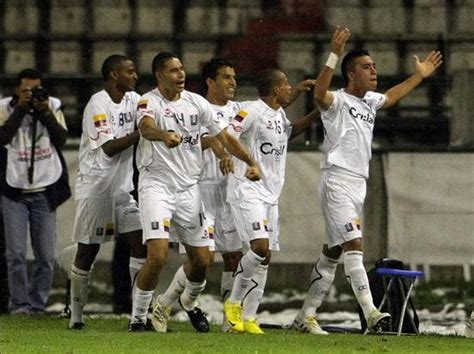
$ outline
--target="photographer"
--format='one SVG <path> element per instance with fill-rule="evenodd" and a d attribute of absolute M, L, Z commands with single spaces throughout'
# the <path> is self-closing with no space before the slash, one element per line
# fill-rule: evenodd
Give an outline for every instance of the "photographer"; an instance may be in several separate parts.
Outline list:
<path fill-rule="evenodd" d="M 66 167 L 60 150 L 67 138 L 67 130 L 59 99 L 48 96 L 47 92 L 42 86 L 42 74 L 34 69 L 25 69 L 19 73 L 16 95 L 0 100 L 0 138 L 2 166 L 5 170 L 0 173 L 1 179 L 2 204 L 5 232 L 6 254 L 8 271 L 11 314 L 29 314 L 42 313 L 47 302 L 53 278 L 55 240 L 56 242 L 56 208 L 70 196 Z M 31 284 L 28 288 L 26 253 L 28 228 L 30 232 L 34 257 Z"/>

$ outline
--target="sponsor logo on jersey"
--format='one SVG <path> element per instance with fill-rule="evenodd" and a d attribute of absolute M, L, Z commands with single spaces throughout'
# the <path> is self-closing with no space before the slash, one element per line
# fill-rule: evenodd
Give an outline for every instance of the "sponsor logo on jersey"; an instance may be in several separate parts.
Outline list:
<path fill-rule="evenodd" d="M 260 230 L 261 226 L 260 227 L 260 222 L 253 222 L 252 225 L 252 229 L 255 231 Z"/>
<path fill-rule="evenodd" d="M 140 100 L 138 103 L 138 109 L 146 109 L 148 104 L 148 100 Z"/>
<path fill-rule="evenodd" d="M 364 114 L 358 113 L 355 107 L 350 107 L 349 112 L 350 115 L 355 118 L 368 123 L 371 124 L 375 123 L 374 122 L 374 116 L 369 113 L 368 114 Z"/>
<path fill-rule="evenodd" d="M 242 122 L 246 117 L 248 114 L 248 113 L 244 111 L 240 111 L 235 117 L 234 119 L 238 121 L 238 122 Z"/>
<path fill-rule="evenodd" d="M 197 145 L 199 142 L 199 134 L 196 134 L 196 136 L 187 136 L 183 137 L 182 143 L 185 144 L 193 145 Z"/>
<path fill-rule="evenodd" d="M 282 145 L 278 147 L 273 145 L 273 144 L 266 142 L 264 143 L 262 143 L 260 147 L 260 151 L 265 155 L 273 155 L 280 156 L 284 154 L 285 152 L 286 145 Z"/>
<path fill-rule="evenodd" d="M 98 115 L 94 115 L 93 118 L 94 125 L 95 127 L 99 127 L 107 125 L 107 121 L 106 118 L 107 118 L 106 114 L 96 114 Z"/>

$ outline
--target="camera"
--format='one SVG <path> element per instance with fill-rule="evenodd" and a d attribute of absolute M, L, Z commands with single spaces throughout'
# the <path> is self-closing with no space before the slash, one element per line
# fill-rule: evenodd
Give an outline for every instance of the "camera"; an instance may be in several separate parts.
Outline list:
<path fill-rule="evenodd" d="M 48 100 L 49 96 L 48 92 L 45 88 L 41 86 L 37 86 L 32 89 L 32 98 L 40 102 Z"/>

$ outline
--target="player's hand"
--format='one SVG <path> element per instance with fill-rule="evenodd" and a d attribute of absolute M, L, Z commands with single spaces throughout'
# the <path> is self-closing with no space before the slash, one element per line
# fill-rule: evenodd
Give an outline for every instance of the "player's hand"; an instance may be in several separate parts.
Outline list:
<path fill-rule="evenodd" d="M 168 148 L 173 148 L 181 144 L 182 140 L 182 136 L 175 132 L 167 132 L 164 136 L 163 141 Z"/>
<path fill-rule="evenodd" d="M 418 56 L 414 56 L 415 62 L 416 72 L 420 74 L 423 79 L 430 76 L 442 63 L 442 54 L 438 51 L 431 51 L 428 55 L 421 63 Z"/>
<path fill-rule="evenodd" d="M 258 167 L 259 166 L 254 165 L 248 167 L 245 174 L 245 177 L 252 181 L 256 181 L 260 180 L 260 171 Z"/>
<path fill-rule="evenodd" d="M 234 172 L 234 163 L 231 157 L 232 156 L 228 156 L 221 158 L 219 161 L 219 167 L 221 172 L 225 175 L 229 174 Z"/>
<path fill-rule="evenodd" d="M 350 36 L 350 31 L 347 27 L 343 29 L 339 26 L 337 26 L 333 35 L 331 43 L 331 52 L 332 52 L 340 57 L 344 51 L 344 48 L 347 41 Z"/>
<path fill-rule="evenodd" d="M 310 79 L 306 79 L 308 80 L 301 81 L 296 87 L 296 89 L 300 92 L 311 91 L 309 90 L 313 89 L 316 83 L 316 80 Z"/>

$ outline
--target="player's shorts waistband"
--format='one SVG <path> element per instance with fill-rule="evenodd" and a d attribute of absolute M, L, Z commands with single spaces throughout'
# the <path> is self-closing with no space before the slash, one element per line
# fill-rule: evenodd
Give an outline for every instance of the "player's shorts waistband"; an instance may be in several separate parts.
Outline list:
<path fill-rule="evenodd" d="M 334 165 L 331 166 L 322 170 L 323 175 L 327 175 L 336 176 L 339 178 L 349 181 L 365 181 L 366 179 L 362 176 L 344 168 Z"/>

